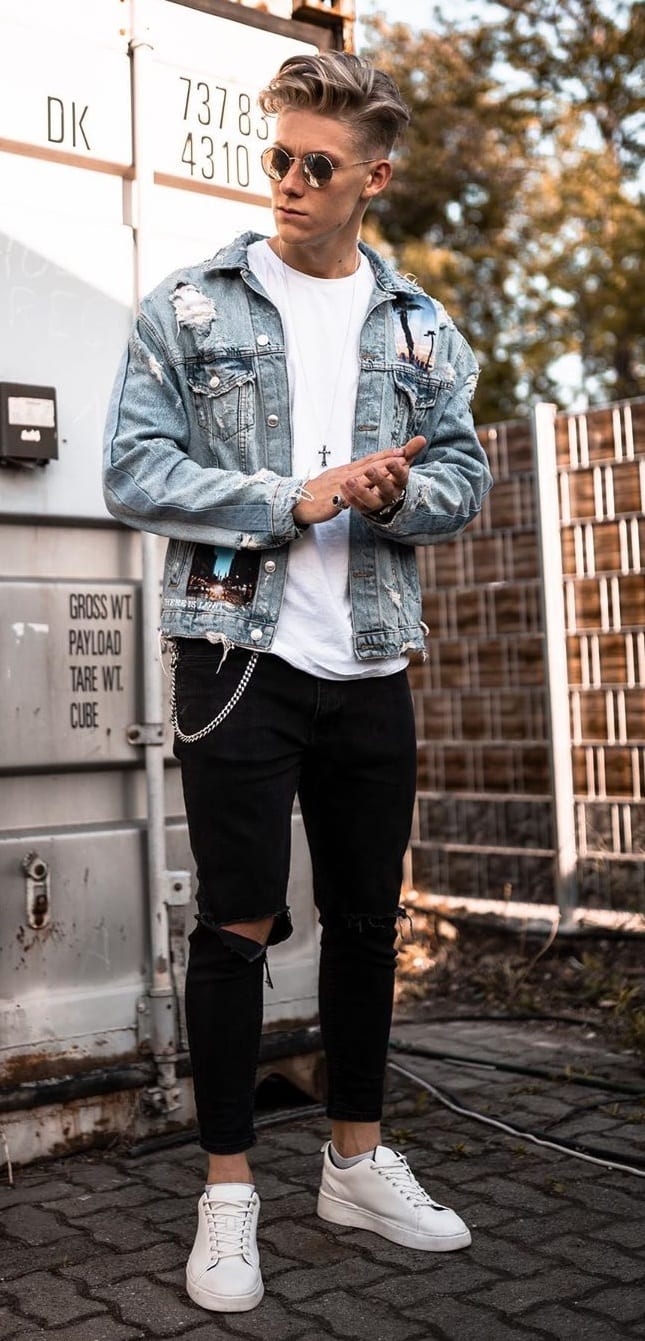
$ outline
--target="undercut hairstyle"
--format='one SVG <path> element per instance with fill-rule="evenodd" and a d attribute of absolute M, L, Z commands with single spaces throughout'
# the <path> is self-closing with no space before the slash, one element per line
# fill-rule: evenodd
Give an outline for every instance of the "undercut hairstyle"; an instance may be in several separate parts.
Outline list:
<path fill-rule="evenodd" d="M 286 110 L 305 109 L 333 117 L 346 124 L 365 150 L 388 155 L 410 120 L 410 113 L 394 80 L 387 74 L 362 58 L 351 54 L 333 51 L 311 55 L 296 55 L 286 59 L 275 76 L 259 96 L 260 109 L 268 115 L 276 115 Z"/>

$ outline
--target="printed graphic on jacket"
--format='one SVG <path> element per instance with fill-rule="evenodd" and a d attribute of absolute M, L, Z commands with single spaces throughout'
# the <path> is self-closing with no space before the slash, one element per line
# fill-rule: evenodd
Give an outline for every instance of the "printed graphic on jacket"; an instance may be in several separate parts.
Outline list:
<path fill-rule="evenodd" d="M 400 294 L 394 303 L 395 325 L 395 342 L 397 359 L 405 365 L 427 370 L 432 366 L 437 324 L 437 314 L 435 304 L 423 294 L 413 296 Z"/>
<path fill-rule="evenodd" d="M 237 606 L 245 606 L 253 600 L 257 584 L 260 558 L 259 552 L 197 544 L 187 584 L 187 595 L 203 602 L 223 602 Z"/>

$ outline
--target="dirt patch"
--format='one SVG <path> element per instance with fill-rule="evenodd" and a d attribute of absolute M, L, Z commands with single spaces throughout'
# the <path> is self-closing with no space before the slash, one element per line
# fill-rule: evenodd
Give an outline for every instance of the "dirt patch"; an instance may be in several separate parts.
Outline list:
<path fill-rule="evenodd" d="M 532 1015 L 562 1015 L 587 1019 L 602 1031 L 607 1042 L 645 1060 L 645 939 L 561 934 L 551 940 L 546 934 L 510 931 L 480 919 L 448 919 L 445 915 L 409 908 L 410 920 L 399 948 L 396 997 L 398 1014 L 414 1007 L 415 1019 L 432 1018 L 447 1014 L 457 1017 L 476 1011 L 505 1012 Z"/>

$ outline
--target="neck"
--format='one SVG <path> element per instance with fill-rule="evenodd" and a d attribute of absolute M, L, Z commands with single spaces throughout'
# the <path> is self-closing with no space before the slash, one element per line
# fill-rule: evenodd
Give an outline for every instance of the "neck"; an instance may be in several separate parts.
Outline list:
<path fill-rule="evenodd" d="M 292 268 L 316 278 L 336 279 L 348 277 L 356 273 L 360 264 L 360 254 L 356 240 L 349 246 L 335 249 L 328 256 L 317 249 L 295 246 L 284 242 L 277 235 L 269 241 L 269 245 L 274 252 L 284 263 Z"/>

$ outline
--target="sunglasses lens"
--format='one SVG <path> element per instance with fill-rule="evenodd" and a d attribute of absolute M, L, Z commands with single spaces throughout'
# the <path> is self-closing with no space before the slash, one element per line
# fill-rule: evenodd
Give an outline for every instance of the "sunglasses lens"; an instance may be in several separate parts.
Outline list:
<path fill-rule="evenodd" d="M 281 180 L 286 176 L 289 171 L 291 161 L 289 155 L 282 149 L 275 147 L 270 147 L 265 150 L 261 157 L 261 161 L 263 169 L 267 176 L 274 180 Z"/>
<path fill-rule="evenodd" d="M 327 156 L 321 153 L 311 153 L 305 155 L 303 159 L 303 175 L 310 186 L 320 188 L 329 184 L 332 179 L 334 168 L 333 164 Z"/>

